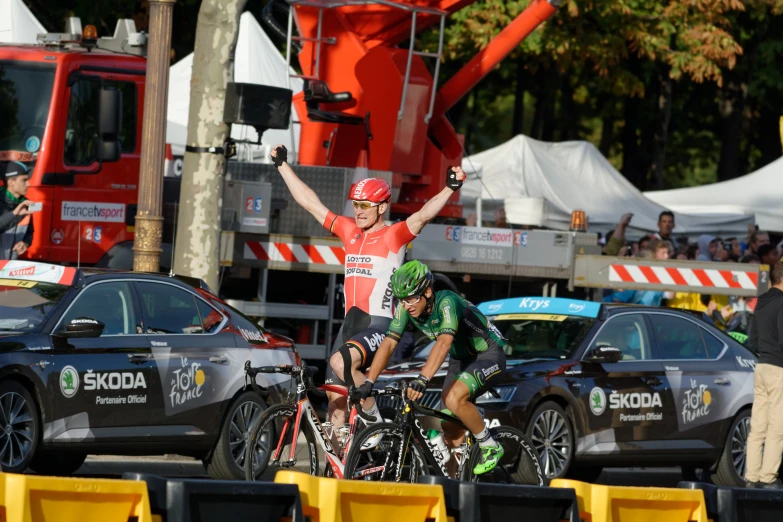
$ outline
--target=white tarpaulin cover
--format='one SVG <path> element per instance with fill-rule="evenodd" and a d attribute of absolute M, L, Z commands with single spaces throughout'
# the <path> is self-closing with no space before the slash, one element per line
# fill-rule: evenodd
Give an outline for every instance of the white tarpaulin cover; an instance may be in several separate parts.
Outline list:
<path fill-rule="evenodd" d="M 761 229 L 766 231 L 783 232 L 783 158 L 780 158 L 754 172 L 738 178 L 708 185 L 671 190 L 647 192 L 643 195 L 660 204 L 668 206 L 678 212 L 746 212 L 755 214 L 756 222 Z"/>
<path fill-rule="evenodd" d="M 34 44 L 37 40 L 37 34 L 47 32 L 45 28 L 41 25 L 22 0 L 0 0 L 0 43 Z"/>
<path fill-rule="evenodd" d="M 628 234 L 633 237 L 656 232 L 659 213 L 665 208 L 646 198 L 589 142 L 579 141 L 556 143 L 542 142 L 520 135 L 503 144 L 463 160 L 463 167 L 468 174 L 468 179 L 460 191 L 460 200 L 469 213 L 476 205 L 476 198 L 482 197 L 483 219 L 492 220 L 493 209 L 503 205 L 509 223 L 532 224 L 554 229 L 567 229 L 570 222 L 570 215 L 573 210 L 585 210 L 591 231 L 606 233 L 615 227 L 621 215 L 630 211 L 634 214 Z M 746 235 L 748 224 L 753 222 L 752 214 L 733 213 L 689 215 L 676 213 L 676 234 Z M 471 175 L 474 170 L 481 173 L 483 184 L 475 174 Z"/>
<path fill-rule="evenodd" d="M 234 82 L 257 84 L 286 88 L 287 82 L 286 61 L 250 12 L 241 15 L 234 69 Z M 172 66 L 170 70 L 168 102 L 166 142 L 172 145 L 172 153 L 176 156 L 183 155 L 187 138 L 192 70 L 194 55 L 190 54 Z M 267 130 L 263 136 L 264 150 L 280 143 L 284 145 L 290 150 L 298 150 L 299 124 L 293 124 L 296 147 L 292 147 L 291 130 Z M 240 125 L 232 125 L 232 138 L 257 141 L 257 132 L 251 127 Z M 290 78 L 290 87 L 294 94 L 302 90 L 303 82 L 298 78 Z M 293 120 L 298 121 L 296 113 L 292 107 Z M 240 158 L 248 160 L 242 157 L 242 148 L 238 147 Z M 291 74 L 296 74 L 293 69 L 289 68 Z"/>

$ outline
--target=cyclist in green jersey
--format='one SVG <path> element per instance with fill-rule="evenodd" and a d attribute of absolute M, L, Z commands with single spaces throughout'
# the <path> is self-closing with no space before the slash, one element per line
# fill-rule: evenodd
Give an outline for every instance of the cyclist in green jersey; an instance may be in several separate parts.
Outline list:
<path fill-rule="evenodd" d="M 480 459 L 474 470 L 475 475 L 490 472 L 503 457 L 503 449 L 490 435 L 477 408 L 472 401 L 487 391 L 489 382 L 495 380 L 505 370 L 506 362 L 504 350 L 505 339 L 489 320 L 474 306 L 460 296 L 450 291 L 433 292 L 433 276 L 427 266 L 415 260 L 402 265 L 391 278 L 392 292 L 399 302 L 385 338 L 378 349 L 368 374 L 368 380 L 357 389 L 363 398 L 369 397 L 374 381 L 383 370 L 409 322 L 414 325 L 436 343 L 419 375 L 409 384 L 408 398 L 415 401 L 421 398 L 429 382 L 449 355 L 450 360 L 442 392 L 443 403 L 475 436 L 481 449 Z M 464 432 L 452 423 L 444 423 L 444 439 L 452 449 L 462 443 Z"/>

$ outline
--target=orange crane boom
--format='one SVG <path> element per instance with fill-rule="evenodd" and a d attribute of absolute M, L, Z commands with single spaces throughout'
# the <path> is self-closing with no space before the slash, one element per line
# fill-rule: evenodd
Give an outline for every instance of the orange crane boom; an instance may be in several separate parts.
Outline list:
<path fill-rule="evenodd" d="M 288 55 L 293 47 L 301 47 L 298 56 L 306 89 L 293 98 L 301 128 L 298 160 L 303 165 L 353 167 L 365 161 L 369 170 L 392 172 L 395 197 L 391 213 L 403 215 L 413 213 L 445 186 L 447 167 L 462 163 L 463 141 L 446 117 L 446 111 L 465 95 L 536 28 L 557 10 L 561 0 L 535 0 L 507 27 L 438 90 L 438 81 L 446 17 L 469 4 L 472 0 L 289 0 Z M 440 24 L 439 48 L 436 53 L 416 50 L 416 34 Z M 461 217 L 461 208 L 456 194 L 440 215 L 444 217 Z M 424 62 L 425 57 L 434 62 L 434 71 Z M 293 23 L 299 35 L 293 36 Z"/>

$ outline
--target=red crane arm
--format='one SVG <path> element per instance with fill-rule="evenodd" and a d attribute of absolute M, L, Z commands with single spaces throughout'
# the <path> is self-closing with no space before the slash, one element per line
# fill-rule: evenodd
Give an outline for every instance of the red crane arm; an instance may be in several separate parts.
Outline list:
<path fill-rule="evenodd" d="M 560 0 L 533 0 L 527 8 L 521 13 L 485 47 L 439 89 L 438 94 L 439 103 L 434 112 L 435 119 L 442 115 L 453 106 L 474 87 L 500 62 L 537 27 L 555 13 L 560 4 Z"/>

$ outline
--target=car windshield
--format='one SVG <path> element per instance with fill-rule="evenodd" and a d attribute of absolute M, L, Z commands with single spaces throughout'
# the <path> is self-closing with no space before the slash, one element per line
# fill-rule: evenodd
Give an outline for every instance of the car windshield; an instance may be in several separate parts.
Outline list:
<path fill-rule="evenodd" d="M 508 341 L 505 351 L 509 357 L 518 358 L 540 358 L 563 359 L 571 357 L 596 320 L 592 318 L 562 315 L 532 314 L 508 314 L 490 318 L 495 325 Z"/>
<path fill-rule="evenodd" d="M 29 332 L 36 331 L 49 316 L 68 291 L 69 286 L 48 283 L 20 280 L 0 279 L 0 332 Z"/>
<path fill-rule="evenodd" d="M 0 60 L 0 152 L 10 153 L 14 152 L 29 153 L 36 153 L 41 145 L 48 116 L 55 74 L 55 64 Z"/>

